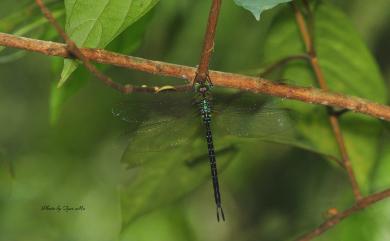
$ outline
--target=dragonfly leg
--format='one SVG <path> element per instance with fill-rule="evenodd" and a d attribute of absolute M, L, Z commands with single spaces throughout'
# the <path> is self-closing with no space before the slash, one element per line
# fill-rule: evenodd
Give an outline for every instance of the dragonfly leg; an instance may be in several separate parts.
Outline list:
<path fill-rule="evenodd" d="M 195 77 L 192 83 L 193 88 L 195 85 L 196 84 L 201 82 L 201 79 L 197 71 L 195 74 Z"/>
<path fill-rule="evenodd" d="M 211 88 L 213 85 L 213 84 L 209 75 L 209 74 L 208 70 L 207 73 L 203 74 L 199 74 L 197 71 L 194 79 L 194 80 L 192 84 L 195 85 L 197 83 L 207 83 Z"/>
<path fill-rule="evenodd" d="M 208 82 L 211 88 L 212 86 L 213 88 L 213 84 L 210 77 L 208 71 L 206 77 L 206 82 Z"/>

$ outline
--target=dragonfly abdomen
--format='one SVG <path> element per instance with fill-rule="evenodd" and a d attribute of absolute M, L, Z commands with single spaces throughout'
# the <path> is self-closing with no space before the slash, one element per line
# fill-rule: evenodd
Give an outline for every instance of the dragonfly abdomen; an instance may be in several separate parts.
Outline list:
<path fill-rule="evenodd" d="M 221 197 L 219 189 L 218 177 L 215 152 L 213 141 L 211 127 L 211 110 L 209 101 L 207 99 L 203 99 L 200 103 L 200 110 L 203 122 L 206 128 L 206 138 L 208 149 L 208 154 L 210 165 L 214 191 L 215 201 L 217 209 L 217 216 L 218 222 L 220 218 L 219 215 L 219 211 L 221 211 L 221 215 L 223 220 L 225 220 L 225 219 L 221 204 Z"/>

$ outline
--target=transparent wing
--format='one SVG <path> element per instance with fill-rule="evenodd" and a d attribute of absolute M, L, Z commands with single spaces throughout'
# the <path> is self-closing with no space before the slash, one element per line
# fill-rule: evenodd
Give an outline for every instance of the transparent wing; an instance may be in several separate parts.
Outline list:
<path fill-rule="evenodd" d="M 142 123 L 159 123 L 163 119 L 167 120 L 167 118 L 176 119 L 180 118 L 186 115 L 190 112 L 193 112 L 192 107 L 192 92 L 164 92 L 157 94 L 142 94 L 136 93 L 129 96 L 128 98 L 112 108 L 112 112 L 114 116 L 123 120 L 132 125 L 138 125 Z"/>
<path fill-rule="evenodd" d="M 123 120 L 130 124 L 128 133 L 130 141 L 127 152 L 159 152 L 171 149 L 192 140 L 205 132 L 198 129 L 202 127 L 202 122 L 196 106 L 194 104 L 192 92 L 170 92 L 152 95 L 138 94 L 130 96 L 126 101 L 121 103 L 113 109 L 113 114 Z M 215 94 L 213 100 L 212 129 L 215 136 L 219 135 L 219 139 L 226 135 L 230 135 L 248 138 L 255 138 L 269 141 L 285 143 L 292 143 L 294 136 L 294 131 L 291 120 L 289 116 L 289 110 L 276 107 L 275 103 L 270 103 L 256 95 L 228 94 Z"/>
<path fill-rule="evenodd" d="M 288 114 L 288 110 L 272 108 L 264 106 L 262 109 L 256 110 L 249 108 L 228 108 L 219 116 L 215 117 L 215 127 L 221 132 L 225 132 L 226 134 L 241 137 L 262 139 L 272 141 L 277 141 L 288 140 L 292 138 L 294 133 L 294 129 Z"/>
<path fill-rule="evenodd" d="M 128 123 L 128 129 L 127 134 L 130 142 L 127 151 L 136 152 L 159 152 L 171 149 L 177 146 L 185 143 L 193 136 L 196 128 L 199 128 L 199 119 L 196 115 L 196 111 L 193 107 L 192 102 L 192 93 L 185 93 L 172 92 L 151 95 L 141 94 L 137 94 L 130 96 L 127 100 L 122 102 L 113 108 L 113 115 Z"/>
<path fill-rule="evenodd" d="M 251 95 L 241 95 L 229 101 L 223 98 L 219 101 L 215 99 L 216 103 L 214 107 L 215 111 L 213 122 L 213 126 L 217 133 L 247 138 L 255 138 L 269 141 L 285 143 L 293 141 L 295 136 L 293 121 L 290 115 L 291 110 L 284 108 L 279 108 L 277 102 Z"/>

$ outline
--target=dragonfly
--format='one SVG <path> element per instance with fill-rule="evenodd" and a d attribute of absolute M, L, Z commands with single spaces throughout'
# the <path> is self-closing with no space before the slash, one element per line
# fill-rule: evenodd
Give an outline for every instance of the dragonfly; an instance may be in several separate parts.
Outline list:
<path fill-rule="evenodd" d="M 216 158 L 213 140 L 211 128 L 211 92 L 212 84 L 208 76 L 205 81 L 195 81 L 194 86 L 195 98 L 197 102 L 199 107 L 202 120 L 206 130 L 206 139 L 208 151 L 208 155 L 211 171 L 213 186 L 214 195 L 217 212 L 217 219 L 219 223 L 221 213 L 222 220 L 225 221 L 225 216 L 222 207 L 221 197 L 218 179 Z"/>
<path fill-rule="evenodd" d="M 127 102 L 123 102 L 112 110 L 113 115 L 129 123 L 135 130 L 136 136 L 151 136 L 147 141 L 137 143 L 137 138 L 132 139 L 133 143 L 128 152 L 144 153 L 166 151 L 187 143 L 194 137 L 190 135 L 185 135 L 187 129 L 193 126 L 199 128 L 195 135 L 203 135 L 206 141 L 215 201 L 217 220 L 225 220 L 225 215 L 223 211 L 218 176 L 216 153 L 213 137 L 212 124 L 213 119 L 213 129 L 223 136 L 231 136 L 256 139 L 281 143 L 292 143 L 294 139 L 294 131 L 288 109 L 275 107 L 276 103 L 267 101 L 257 95 L 249 95 L 242 92 L 234 93 L 223 93 L 211 94 L 212 82 L 208 80 L 195 82 L 193 86 L 193 93 L 189 92 L 163 91 L 150 97 L 142 96 L 133 95 Z M 170 135 L 162 141 L 155 136 Z M 200 127 L 199 116 L 203 125 L 203 132 Z"/>

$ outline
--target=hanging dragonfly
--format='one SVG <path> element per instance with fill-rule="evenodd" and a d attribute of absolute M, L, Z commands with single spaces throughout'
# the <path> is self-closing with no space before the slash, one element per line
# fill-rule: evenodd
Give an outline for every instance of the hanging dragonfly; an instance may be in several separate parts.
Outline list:
<path fill-rule="evenodd" d="M 193 88 L 193 95 L 189 92 L 175 92 L 163 91 L 149 98 L 141 94 L 134 94 L 129 101 L 113 108 L 114 115 L 131 124 L 136 134 L 126 152 L 146 154 L 170 150 L 186 143 L 193 138 L 187 130 L 194 126 L 200 126 L 193 121 L 199 122 L 199 118 L 193 118 L 200 115 L 205 129 L 209 163 L 211 168 L 211 173 L 218 221 L 226 219 L 222 207 L 215 151 L 212 130 L 212 112 L 213 114 L 213 130 L 222 136 L 234 136 L 252 138 L 281 143 L 294 143 L 294 133 L 288 110 L 274 107 L 274 103 L 270 103 L 256 95 L 248 95 L 241 92 L 237 94 L 216 94 L 217 99 L 212 99 L 211 91 L 212 85 L 209 79 L 206 81 L 195 81 Z M 137 141 L 137 137 L 146 137 L 143 141 Z M 166 136 L 163 141 L 156 136 Z M 197 106 L 196 111 L 192 110 L 191 106 Z M 197 131 L 196 135 L 202 132 Z M 141 159 L 137 161 L 142 163 Z"/>
<path fill-rule="evenodd" d="M 222 207 L 220 190 L 219 189 L 218 175 L 217 168 L 216 158 L 213 140 L 211 128 L 211 92 L 212 84 L 207 74 L 206 80 L 202 81 L 197 81 L 197 78 L 195 78 L 194 89 L 195 94 L 198 104 L 200 111 L 201 116 L 206 130 L 206 137 L 208 152 L 208 154 L 211 171 L 216 209 L 218 223 L 219 222 L 221 213 L 222 220 L 225 221 L 224 213 Z"/>

